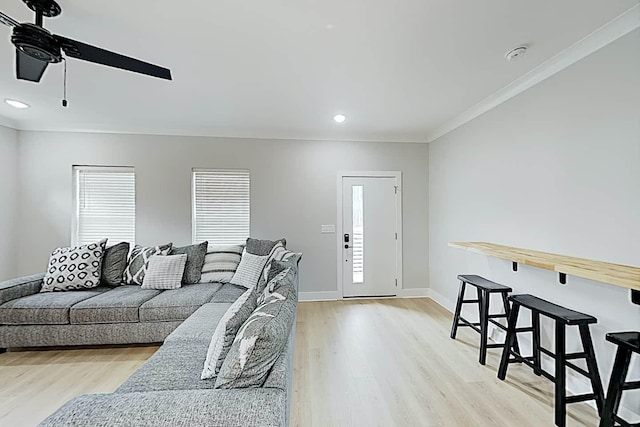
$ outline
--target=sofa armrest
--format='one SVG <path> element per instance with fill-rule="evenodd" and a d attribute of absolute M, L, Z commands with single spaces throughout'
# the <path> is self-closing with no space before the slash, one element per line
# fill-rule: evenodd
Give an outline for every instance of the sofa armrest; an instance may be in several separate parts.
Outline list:
<path fill-rule="evenodd" d="M 43 283 L 44 273 L 34 275 L 8 280 L 0 283 L 0 304 L 3 304 L 8 301 L 39 293 Z"/>
<path fill-rule="evenodd" d="M 83 395 L 72 400 L 42 422 L 39 427 L 79 426 L 142 427 L 156 427 L 161 425 L 190 427 L 203 426 L 229 427 L 264 426 L 285 426 L 285 392 L 278 389 L 254 388 L 248 389 L 216 390 L 212 389 L 198 390 L 181 390 Z"/>

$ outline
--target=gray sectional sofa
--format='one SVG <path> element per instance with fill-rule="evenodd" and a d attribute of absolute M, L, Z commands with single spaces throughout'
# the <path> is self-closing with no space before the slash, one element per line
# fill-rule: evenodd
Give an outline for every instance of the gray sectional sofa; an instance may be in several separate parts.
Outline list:
<path fill-rule="evenodd" d="M 281 353 L 262 387 L 224 390 L 214 389 L 214 380 L 201 380 L 200 377 L 213 332 L 227 309 L 246 289 L 228 284 L 208 284 L 186 285 L 177 290 L 148 291 L 132 286 L 54 293 L 39 293 L 42 274 L 0 283 L 0 347 L 57 346 L 165 342 L 158 351 L 119 388 L 113 393 L 80 396 L 70 401 L 44 421 L 41 426 L 270 426 L 288 426 L 293 370 L 292 364 L 295 322 L 292 326 L 285 351 Z"/>

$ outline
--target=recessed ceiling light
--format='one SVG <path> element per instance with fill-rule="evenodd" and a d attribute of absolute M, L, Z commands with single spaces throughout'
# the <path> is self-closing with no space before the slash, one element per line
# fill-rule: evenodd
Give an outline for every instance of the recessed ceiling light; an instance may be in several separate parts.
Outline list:
<path fill-rule="evenodd" d="M 5 99 L 5 103 L 6 103 L 11 106 L 18 109 L 26 109 L 30 107 L 29 105 L 19 101 L 10 99 Z"/>
<path fill-rule="evenodd" d="M 338 123 L 342 123 L 346 120 L 346 116 L 342 114 L 338 114 L 333 117 L 334 121 Z"/>

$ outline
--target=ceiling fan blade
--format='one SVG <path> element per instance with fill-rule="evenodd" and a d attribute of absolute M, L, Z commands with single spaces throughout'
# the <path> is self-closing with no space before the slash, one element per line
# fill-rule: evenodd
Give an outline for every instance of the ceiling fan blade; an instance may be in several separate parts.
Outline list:
<path fill-rule="evenodd" d="M 2 23 L 8 26 L 12 26 L 15 27 L 19 25 L 19 23 L 15 20 L 9 16 L 0 11 L 0 23 Z"/>
<path fill-rule="evenodd" d="M 141 61 L 136 59 L 112 52 L 93 46 L 57 35 L 55 37 L 58 41 L 62 50 L 70 57 L 121 69 L 151 76 L 168 80 L 172 80 L 171 71 L 165 68 Z"/>
<path fill-rule="evenodd" d="M 41 80 L 42 76 L 48 65 L 48 63 L 31 57 L 16 49 L 16 70 L 17 78 L 34 82 L 38 82 Z"/>

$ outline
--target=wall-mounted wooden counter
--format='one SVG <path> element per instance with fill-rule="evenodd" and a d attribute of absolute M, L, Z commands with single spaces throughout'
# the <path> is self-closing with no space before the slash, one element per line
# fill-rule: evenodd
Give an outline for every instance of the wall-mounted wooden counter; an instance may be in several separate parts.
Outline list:
<path fill-rule="evenodd" d="M 640 267 L 628 266 L 543 252 L 506 246 L 484 242 L 451 242 L 449 246 L 466 250 L 510 261 L 514 263 L 526 265 L 554 271 L 562 274 L 575 276 L 640 291 Z"/>

